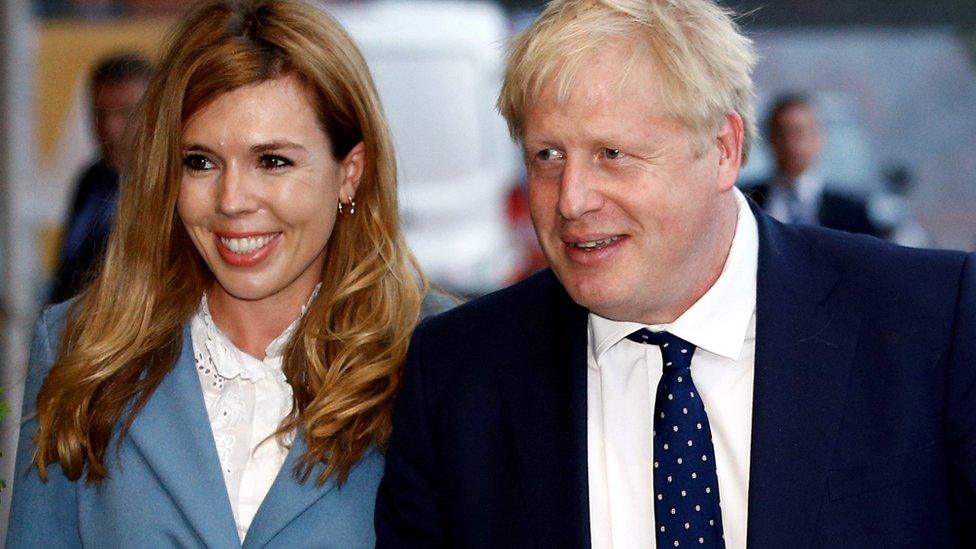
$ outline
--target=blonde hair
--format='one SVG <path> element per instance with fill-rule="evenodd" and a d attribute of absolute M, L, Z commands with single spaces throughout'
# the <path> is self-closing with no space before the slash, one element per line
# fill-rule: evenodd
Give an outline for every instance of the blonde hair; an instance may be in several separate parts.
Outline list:
<path fill-rule="evenodd" d="M 330 139 L 335 157 L 340 160 L 361 140 L 365 147 L 365 168 L 357 193 L 356 215 L 340 217 L 329 240 L 321 288 L 285 351 L 283 369 L 294 391 L 293 411 L 281 424 L 278 435 L 300 428 L 308 445 L 294 473 L 305 482 L 319 463 L 325 464 L 315 480 L 321 484 L 334 474 L 341 483 L 368 448 L 385 443 L 391 430 L 391 407 L 410 335 L 417 320 L 426 283 L 400 232 L 396 196 L 396 170 L 391 139 L 366 63 L 350 37 L 331 16 L 300 0 L 211 1 L 194 9 L 172 33 L 166 53 L 152 79 L 141 109 L 131 169 L 122 186 L 119 206 L 101 273 L 70 307 L 57 358 L 39 393 L 35 461 L 43 478 L 48 463 L 59 462 L 67 478 L 98 483 L 106 477 L 106 450 L 120 421 L 120 439 L 178 357 L 183 330 L 212 276 L 195 250 L 175 212 L 181 172 L 181 133 L 188 118 L 216 97 L 235 88 L 294 73 L 303 81 L 317 105 L 317 116 Z"/>
<path fill-rule="evenodd" d="M 529 28 L 517 37 L 510 48 L 509 61 L 497 107 L 507 121 L 514 138 L 521 140 L 525 108 L 540 95 L 547 84 L 554 83 L 558 101 L 566 100 L 570 92 L 575 75 L 601 46 L 620 40 L 633 42 L 632 54 L 620 76 L 621 85 L 634 70 L 656 70 L 662 82 L 660 93 L 668 112 L 702 137 L 718 127 L 729 112 L 736 111 L 744 121 L 744 160 L 756 133 L 751 72 L 756 60 L 751 40 L 741 33 L 733 19 L 733 13 L 709 0 L 552 0 Z"/>

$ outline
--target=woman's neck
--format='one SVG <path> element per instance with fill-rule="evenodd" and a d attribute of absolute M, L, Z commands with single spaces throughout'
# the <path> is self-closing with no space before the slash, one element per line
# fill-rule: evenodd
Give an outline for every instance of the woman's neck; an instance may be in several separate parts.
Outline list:
<path fill-rule="evenodd" d="M 302 314 L 302 309 L 314 290 L 314 286 L 308 287 L 293 285 L 273 295 L 257 300 L 240 299 L 232 295 L 215 282 L 207 294 L 209 309 L 214 323 L 238 349 L 259 359 L 264 359 L 267 347 L 276 338 L 297 318 Z"/>

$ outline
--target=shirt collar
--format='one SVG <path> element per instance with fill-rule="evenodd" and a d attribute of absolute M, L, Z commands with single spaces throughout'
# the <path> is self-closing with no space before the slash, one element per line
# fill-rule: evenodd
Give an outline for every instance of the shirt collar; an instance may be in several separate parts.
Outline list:
<path fill-rule="evenodd" d="M 653 331 L 667 331 L 709 352 L 734 360 L 739 359 L 755 307 L 759 241 L 757 223 L 742 193 L 735 187 L 733 191 L 738 210 L 736 229 L 724 268 L 718 279 L 706 293 L 672 323 L 665 325 L 649 325 L 633 322 L 611 320 L 589 312 L 589 328 L 590 346 L 596 359 L 631 333 L 641 328 L 647 328 Z"/>
<path fill-rule="evenodd" d="M 203 341 L 202 351 L 211 362 L 219 375 L 230 380 L 240 375 L 242 379 L 256 382 L 266 376 L 269 369 L 280 371 L 284 350 L 291 337 L 297 329 L 301 319 L 321 287 L 318 283 L 302 308 L 300 314 L 285 330 L 269 343 L 265 351 L 265 359 L 258 359 L 240 350 L 215 324 L 210 313 L 208 301 L 206 294 L 202 296 L 200 305 L 192 322 L 195 334 Z"/>
<path fill-rule="evenodd" d="M 802 202 L 818 202 L 824 188 L 824 183 L 823 178 L 813 171 L 808 170 L 796 178 L 792 184 L 797 197 Z M 773 186 L 774 192 L 788 193 L 785 189 L 784 177 L 777 177 L 777 184 Z"/>

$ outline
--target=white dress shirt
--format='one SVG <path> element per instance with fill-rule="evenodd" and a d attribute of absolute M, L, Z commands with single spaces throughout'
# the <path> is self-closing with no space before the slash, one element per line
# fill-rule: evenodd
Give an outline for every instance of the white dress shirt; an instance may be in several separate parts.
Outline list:
<path fill-rule="evenodd" d="M 769 187 L 765 210 L 774 218 L 785 223 L 798 223 L 819 225 L 819 211 L 822 200 L 825 185 L 823 179 L 815 173 L 809 171 L 802 174 L 792 182 L 792 188 L 799 203 L 801 218 L 795 219 L 791 210 L 790 203 L 793 198 L 789 189 L 790 183 L 784 181 L 782 177 L 776 178 Z"/>
<path fill-rule="evenodd" d="M 216 327 L 210 314 L 207 298 L 204 294 L 199 308 L 191 320 L 191 335 L 196 365 L 224 479 L 239 536 L 242 542 L 260 505 L 285 461 L 293 434 L 281 442 L 273 435 L 292 408 L 292 390 L 282 370 L 282 356 L 289 339 L 299 325 L 300 316 L 267 346 L 263 361 L 240 350 Z M 317 291 L 317 286 L 309 302 Z"/>
<path fill-rule="evenodd" d="M 691 365 L 691 375 L 703 402 L 709 421 L 714 447 L 725 542 L 729 549 L 746 548 L 746 537 L 755 344 L 755 312 L 758 253 L 758 232 L 756 222 L 741 192 L 734 190 L 738 211 L 737 226 L 726 264 L 717 281 L 702 297 L 670 325 L 650 326 L 632 322 L 617 322 L 589 313 L 587 405 L 589 498 L 591 537 L 593 548 L 655 548 L 653 484 L 653 415 L 657 385 L 663 372 L 660 348 L 627 340 L 625 336 L 641 328 L 669 332 L 697 346 Z"/>

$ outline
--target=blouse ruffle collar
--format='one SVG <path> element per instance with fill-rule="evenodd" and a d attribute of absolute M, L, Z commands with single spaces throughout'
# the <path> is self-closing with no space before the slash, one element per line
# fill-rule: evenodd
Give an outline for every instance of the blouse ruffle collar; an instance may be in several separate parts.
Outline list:
<path fill-rule="evenodd" d="M 310 304 L 319 291 L 320 283 L 314 289 L 308 300 L 302 307 L 300 315 L 266 347 L 264 360 L 258 359 L 239 349 L 215 324 L 210 313 L 207 295 L 203 294 L 197 315 L 202 321 L 205 332 L 205 346 L 212 364 L 218 375 L 226 379 L 240 378 L 254 383 L 269 375 L 282 376 L 282 359 L 286 345 L 298 327 Z"/>

